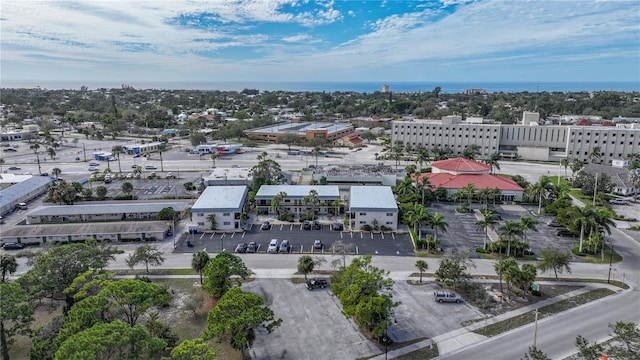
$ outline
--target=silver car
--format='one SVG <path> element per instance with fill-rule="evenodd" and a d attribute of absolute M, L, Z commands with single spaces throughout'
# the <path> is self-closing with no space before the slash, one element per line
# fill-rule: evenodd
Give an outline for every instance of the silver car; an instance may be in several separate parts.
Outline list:
<path fill-rule="evenodd" d="M 448 291 L 437 291 L 435 292 L 434 293 L 434 300 L 440 303 L 447 302 L 451 302 L 460 303 L 462 300 L 462 298 L 456 294 Z"/>

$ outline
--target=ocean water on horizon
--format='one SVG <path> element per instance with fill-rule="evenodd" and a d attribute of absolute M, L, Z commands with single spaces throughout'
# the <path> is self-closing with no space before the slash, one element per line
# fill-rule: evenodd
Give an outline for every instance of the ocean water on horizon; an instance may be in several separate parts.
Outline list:
<path fill-rule="evenodd" d="M 441 87 L 441 93 L 460 93 L 466 89 L 483 89 L 489 93 L 498 92 L 570 92 L 593 91 L 606 91 L 611 90 L 629 92 L 640 91 L 640 81 L 621 82 L 617 81 L 611 82 L 239 82 L 152 82 L 60 81 L 44 81 L 42 82 L 1 80 L 0 88 L 30 88 L 53 89 L 78 89 L 82 86 L 86 86 L 90 89 L 103 88 L 120 88 L 124 83 L 138 89 L 195 90 L 240 91 L 244 89 L 257 89 L 261 91 L 320 92 L 347 92 L 370 93 L 382 90 L 382 85 L 387 84 L 391 92 L 429 92 L 437 87 Z"/>

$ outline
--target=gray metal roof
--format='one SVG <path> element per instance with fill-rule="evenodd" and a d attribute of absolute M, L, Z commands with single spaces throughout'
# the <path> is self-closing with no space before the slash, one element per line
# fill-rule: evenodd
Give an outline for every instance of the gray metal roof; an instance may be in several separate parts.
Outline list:
<path fill-rule="evenodd" d="M 315 190 L 318 194 L 319 200 L 335 200 L 340 199 L 339 188 L 337 185 L 262 185 L 254 198 L 261 200 L 270 200 L 279 193 L 283 192 L 287 194 L 287 198 L 292 199 L 302 199 L 308 196 L 311 190 Z"/>
<path fill-rule="evenodd" d="M 247 186 L 208 186 L 195 203 L 192 208 L 192 212 L 220 212 L 224 211 L 233 212 L 238 212 L 242 211 L 248 191 Z"/>
<path fill-rule="evenodd" d="M 379 211 L 398 212 L 398 207 L 390 186 L 352 186 L 350 190 L 350 211 Z"/>
<path fill-rule="evenodd" d="M 40 206 L 28 213 L 27 216 L 41 216 L 64 215 L 83 215 L 110 214 L 133 213 L 158 212 L 167 207 L 171 207 L 176 211 L 182 212 L 188 206 L 188 202 L 174 202 L 152 203 L 136 203 L 126 202 L 109 204 L 73 205 L 47 206 Z"/>
<path fill-rule="evenodd" d="M 7 188 L 0 191 L 0 203 L 2 208 L 6 204 L 11 204 L 16 201 L 22 199 L 22 198 L 35 190 L 44 186 L 48 186 L 54 179 L 48 176 L 32 176 L 31 178 L 21 182 L 13 185 Z"/>
<path fill-rule="evenodd" d="M 326 129 L 329 134 L 347 129 L 352 127 L 352 125 L 347 123 L 319 123 L 304 122 L 300 123 L 281 123 L 260 128 L 251 129 L 252 132 L 273 133 L 293 133 L 301 135 L 305 134 L 307 130 L 311 130 Z"/>
<path fill-rule="evenodd" d="M 13 237 L 17 236 L 24 237 L 50 236 L 73 235 L 111 234 L 124 233 L 136 233 L 160 231 L 168 229 L 168 221 L 128 221 L 126 222 L 79 223 L 67 224 L 48 224 L 26 225 L 17 225 L 3 229 L 3 235 L 7 237 Z"/>

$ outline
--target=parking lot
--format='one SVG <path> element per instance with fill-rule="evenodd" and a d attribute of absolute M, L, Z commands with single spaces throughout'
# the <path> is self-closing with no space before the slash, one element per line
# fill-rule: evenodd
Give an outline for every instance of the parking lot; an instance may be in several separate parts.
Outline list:
<path fill-rule="evenodd" d="M 301 224 L 279 224 L 271 226 L 270 230 L 260 230 L 260 225 L 252 225 L 244 232 L 227 233 L 222 231 L 193 234 L 195 235 L 183 234 L 177 244 L 176 251 L 185 252 L 192 252 L 206 248 L 209 252 L 217 252 L 221 250 L 233 251 L 238 243 L 256 242 L 259 253 L 265 253 L 271 239 L 277 239 L 279 244 L 283 240 L 289 240 L 292 254 L 308 253 L 315 254 L 332 254 L 332 245 L 339 241 L 348 247 L 350 254 L 366 254 L 412 256 L 414 253 L 409 234 L 352 232 L 344 231 L 333 231 L 330 225 L 323 224 L 321 230 L 304 230 Z M 313 246 L 315 240 L 321 240 L 322 246 L 319 250 Z M 194 247 L 188 247 L 187 241 L 191 242 Z"/>

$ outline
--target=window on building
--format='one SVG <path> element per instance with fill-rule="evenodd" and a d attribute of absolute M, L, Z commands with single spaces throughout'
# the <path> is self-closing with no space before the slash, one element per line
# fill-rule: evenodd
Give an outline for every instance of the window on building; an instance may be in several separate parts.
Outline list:
<path fill-rule="evenodd" d="M 361 221 L 358 223 L 362 225 L 366 224 L 366 221 Z"/>
<path fill-rule="evenodd" d="M 204 222 L 198 222 L 198 224 L 197 222 L 198 226 L 204 226 Z"/>
<path fill-rule="evenodd" d="M 388 217 L 393 216 L 393 213 L 386 213 L 387 218 Z"/>
<path fill-rule="evenodd" d="M 362 216 L 366 216 L 366 212 L 360 212 L 359 215 Z"/>
<path fill-rule="evenodd" d="M 394 222 L 386 222 L 386 226 L 387 225 L 393 226 L 394 224 Z"/>
<path fill-rule="evenodd" d="M 228 213 L 223 213 L 223 216 L 230 216 L 230 213 L 226 212 Z"/>
<path fill-rule="evenodd" d="M 198 213 L 197 216 L 204 216 L 204 213 Z"/>
<path fill-rule="evenodd" d="M 223 222 L 223 225 L 228 226 L 232 224 L 229 222 Z"/>

